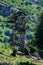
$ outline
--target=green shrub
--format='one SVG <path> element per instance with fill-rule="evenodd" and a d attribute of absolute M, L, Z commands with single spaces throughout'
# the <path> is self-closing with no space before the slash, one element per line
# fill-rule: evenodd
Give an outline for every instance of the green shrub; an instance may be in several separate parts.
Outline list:
<path fill-rule="evenodd" d="M 39 50 L 39 55 L 43 60 L 43 50 Z"/>
<path fill-rule="evenodd" d="M 21 62 L 17 65 L 35 65 L 35 64 L 27 62 Z"/>
<path fill-rule="evenodd" d="M 39 26 L 38 24 L 37 29 L 35 35 L 35 40 L 36 38 L 35 44 L 39 50 L 40 49 L 43 50 L 43 9 L 39 16 L 38 21 L 39 19 Z"/>
<path fill-rule="evenodd" d="M 18 51 L 18 48 L 16 47 L 13 48 L 13 53 L 10 55 L 15 56 L 16 56 Z"/>
<path fill-rule="evenodd" d="M 35 46 L 34 48 L 31 44 L 29 48 L 30 48 L 30 53 L 34 53 L 36 51 Z"/>
<path fill-rule="evenodd" d="M 30 51 L 30 48 L 26 47 L 24 47 L 24 53 L 27 55 L 29 55 Z"/>

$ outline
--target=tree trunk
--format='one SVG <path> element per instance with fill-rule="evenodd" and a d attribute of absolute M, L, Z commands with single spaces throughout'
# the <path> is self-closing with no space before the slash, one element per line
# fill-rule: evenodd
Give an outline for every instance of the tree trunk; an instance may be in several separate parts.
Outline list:
<path fill-rule="evenodd" d="M 23 51 L 24 47 L 25 39 L 25 32 L 20 32 L 20 51 Z"/>
<path fill-rule="evenodd" d="M 16 34 L 12 33 L 10 39 L 10 45 L 13 46 L 15 45 L 15 35 Z"/>

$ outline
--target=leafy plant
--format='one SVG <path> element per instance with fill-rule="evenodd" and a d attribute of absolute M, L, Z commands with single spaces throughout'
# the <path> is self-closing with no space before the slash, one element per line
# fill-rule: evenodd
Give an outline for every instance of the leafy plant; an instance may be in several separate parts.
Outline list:
<path fill-rule="evenodd" d="M 35 65 L 35 64 L 27 62 L 20 62 L 19 65 Z"/>
<path fill-rule="evenodd" d="M 43 59 L 43 50 L 39 50 L 39 52 L 38 52 L 40 57 Z"/>
<path fill-rule="evenodd" d="M 39 17 L 39 24 L 36 31 L 36 37 L 35 35 L 36 39 L 36 44 L 37 48 L 38 48 L 42 50 L 43 48 L 43 11 L 42 11 Z"/>
<path fill-rule="evenodd" d="M 30 49 L 30 53 L 34 53 L 36 51 L 35 46 L 34 48 L 31 44 L 29 47 Z"/>
<path fill-rule="evenodd" d="M 26 47 L 24 47 L 24 53 L 27 55 L 29 55 L 30 51 L 30 48 Z"/>
<path fill-rule="evenodd" d="M 13 47 L 13 53 L 10 55 L 15 56 L 16 56 L 18 51 L 18 48 L 17 47 Z"/>

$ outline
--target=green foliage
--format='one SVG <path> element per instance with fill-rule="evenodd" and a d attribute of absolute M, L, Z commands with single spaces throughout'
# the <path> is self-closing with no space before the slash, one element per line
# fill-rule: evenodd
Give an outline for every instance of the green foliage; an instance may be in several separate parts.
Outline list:
<path fill-rule="evenodd" d="M 42 11 L 39 17 L 39 24 L 36 31 L 36 35 L 35 38 L 36 36 L 36 40 L 35 44 L 39 50 L 38 52 L 40 57 L 43 58 L 43 11 Z"/>
<path fill-rule="evenodd" d="M 32 0 L 25 0 L 27 1 L 21 0 L 8 0 L 10 1 L 6 0 L 0 0 L 0 3 L 4 5 L 5 6 L 13 7 L 14 11 L 15 9 L 19 9 L 24 10 L 29 12 L 29 13 L 28 17 L 30 18 L 28 18 L 31 25 L 28 24 L 31 29 L 32 27 L 33 31 L 32 33 L 29 29 L 29 32 L 26 33 L 29 33 L 30 36 L 30 33 L 33 38 L 34 38 L 34 33 L 35 29 L 34 31 L 36 25 L 35 20 L 36 19 L 37 19 L 36 13 L 38 15 L 39 15 L 41 10 L 43 9 L 43 7 L 42 7 L 39 5 L 36 6 L 36 4 L 35 6 Z M 12 27 L 8 24 L 10 26 L 8 27 L 7 28 L 5 22 L 2 27 L 2 23 L 0 23 L 0 28 L 3 30 L 1 35 L 0 36 L 1 40 L 0 41 L 4 43 L 3 40 L 4 39 L 5 39 L 9 40 L 9 36 L 7 36 L 4 34 L 2 33 L 5 33 L 6 29 L 8 32 L 8 28 L 10 32 L 11 31 L 13 30 L 9 28 L 10 27 Z M 1 21 L 5 20 L 4 21 L 6 20 L 6 16 L 5 18 L 2 16 L 0 16 Z M 0 11 L 1 14 L 3 12 L 1 11 Z M 4 27 L 4 31 L 3 29 Z M 5 42 L 7 42 L 6 40 Z M 37 7 L 38 7 L 38 8 L 37 9 Z M 39 9 L 39 10 L 38 11 L 38 9 Z M 13 26 L 13 25 L 12 24 L 12 26 Z M 4 37 L 1 37 L 2 36 Z"/>
<path fill-rule="evenodd" d="M 32 53 L 36 52 L 36 50 L 34 46 L 30 45 L 29 47 L 30 49 L 30 53 Z"/>
<path fill-rule="evenodd" d="M 43 6 L 43 0 L 39 0 L 41 5 Z"/>
<path fill-rule="evenodd" d="M 35 65 L 37 64 L 26 62 L 21 62 L 17 65 Z"/>
<path fill-rule="evenodd" d="M 17 48 L 14 47 L 13 49 L 13 54 L 10 49 L 7 47 L 6 44 L 7 44 L 8 41 L 9 39 L 9 35 L 6 35 L 5 32 L 9 31 L 8 33 L 10 32 L 11 35 L 12 31 L 11 27 L 8 22 L 8 25 L 4 23 L 1 23 L 1 21 L 5 20 L 6 18 L 4 18 L 3 16 L 0 16 L 0 20 L 2 20 L 0 21 L 0 42 L 1 44 L 0 44 L 0 52 L 2 51 L 4 53 L 4 55 L 2 55 L 0 54 L 0 62 L 7 62 L 7 63 L 11 63 L 12 65 L 17 65 L 17 63 L 19 63 L 20 62 L 21 65 L 24 65 L 25 64 L 25 65 L 29 65 L 30 64 L 30 65 L 35 65 L 36 64 L 36 65 L 43 65 L 43 63 L 40 62 L 37 63 L 35 62 L 33 63 L 33 60 L 32 63 L 30 62 L 31 60 L 30 59 L 23 56 L 23 57 L 17 56 L 17 57 L 8 56 L 12 53 L 13 56 L 16 56 L 17 53 Z M 31 30 L 29 29 L 29 32 L 26 33 L 29 35 L 31 34 L 33 39 L 34 38 L 34 31 L 35 31 L 35 27 L 37 22 L 34 21 L 37 20 L 37 16 L 35 16 L 40 14 L 40 11 L 43 9 L 43 7 L 40 6 L 40 5 L 38 5 L 36 6 L 36 5 L 34 5 L 34 3 L 32 2 L 32 0 L 25 0 L 25 3 L 24 0 L 10 0 L 8 1 L 8 0 L 0 0 L 0 3 L 5 5 L 4 6 L 6 5 L 6 6 L 10 6 L 13 7 L 14 10 L 16 7 L 17 9 L 22 9 L 22 10 L 25 10 L 29 12 L 28 16 L 29 18 L 28 19 L 29 19 L 30 24 L 27 23 L 31 29 L 33 29 Z M 30 52 L 33 53 L 35 52 L 35 48 L 33 46 L 30 46 L 30 48 L 25 48 L 24 53 L 26 53 L 26 55 L 29 55 Z M 36 45 L 37 45 L 37 47 L 39 48 L 39 44 L 41 48 L 43 45 L 41 43 L 40 44 L 37 43 Z M 43 52 L 42 51 L 39 52 L 39 55 L 43 57 Z M 37 35 L 41 35 L 42 34 L 43 35 L 42 33 Z M 0 13 L 2 13 L 2 11 L 0 11 Z M 39 32 L 42 31 L 40 30 Z M 42 1 L 42 0 L 39 0 Z M 13 28 L 13 25 L 12 25 Z M 6 48 L 5 48 L 6 45 Z M 41 19 L 39 18 L 39 19 Z M 39 29 L 41 29 L 39 28 Z M 34 30 L 32 31 L 32 30 Z M 38 39 L 38 40 L 40 40 Z M 21 61 L 23 61 L 21 62 Z M 36 63 L 34 64 L 34 63 Z M 42 5 L 43 5 L 43 4 Z M 8 26 L 9 25 L 9 26 Z M 40 27 L 40 26 L 39 26 Z M 41 39 L 41 38 L 40 38 Z M 17 42 L 18 43 L 18 42 Z M 4 43 L 4 44 L 3 44 Z M 42 46 L 41 45 L 42 45 Z M 4 48 L 4 49 L 3 48 Z M 8 49 L 9 49 L 9 50 Z M 28 62 L 27 61 L 28 61 Z M 10 64 L 9 65 L 10 65 Z"/>
<path fill-rule="evenodd" d="M 36 39 L 36 46 L 40 49 L 42 50 L 43 48 L 43 10 L 40 15 L 39 20 L 40 21 L 36 31 L 36 37 L 35 35 Z"/>
<path fill-rule="evenodd" d="M 27 55 L 31 54 L 30 53 L 30 48 L 26 47 L 24 47 L 24 53 Z"/>
<path fill-rule="evenodd" d="M 18 48 L 17 47 L 13 47 L 13 53 L 10 55 L 15 56 L 16 56 L 17 52 L 18 52 Z"/>
<path fill-rule="evenodd" d="M 38 52 L 40 57 L 43 59 L 43 50 L 39 50 L 39 52 Z"/>
<path fill-rule="evenodd" d="M 10 53 L 8 51 L 7 53 L 2 55 L 0 53 L 0 63 L 5 63 L 15 65 L 19 65 L 21 61 L 21 63 L 27 63 L 28 61 L 29 64 L 42 65 L 43 65 L 43 62 L 37 61 L 37 64 L 35 60 L 35 62 L 24 56 L 21 57 L 19 56 L 14 57 L 9 55 Z M 8 55 L 7 56 L 7 54 L 8 54 Z"/>

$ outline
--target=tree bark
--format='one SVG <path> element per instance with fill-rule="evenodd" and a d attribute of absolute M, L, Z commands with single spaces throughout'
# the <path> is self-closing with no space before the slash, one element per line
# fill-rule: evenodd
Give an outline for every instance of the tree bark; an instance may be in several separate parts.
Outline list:
<path fill-rule="evenodd" d="M 25 32 L 20 32 L 20 51 L 23 51 L 24 47 L 25 39 Z"/>

